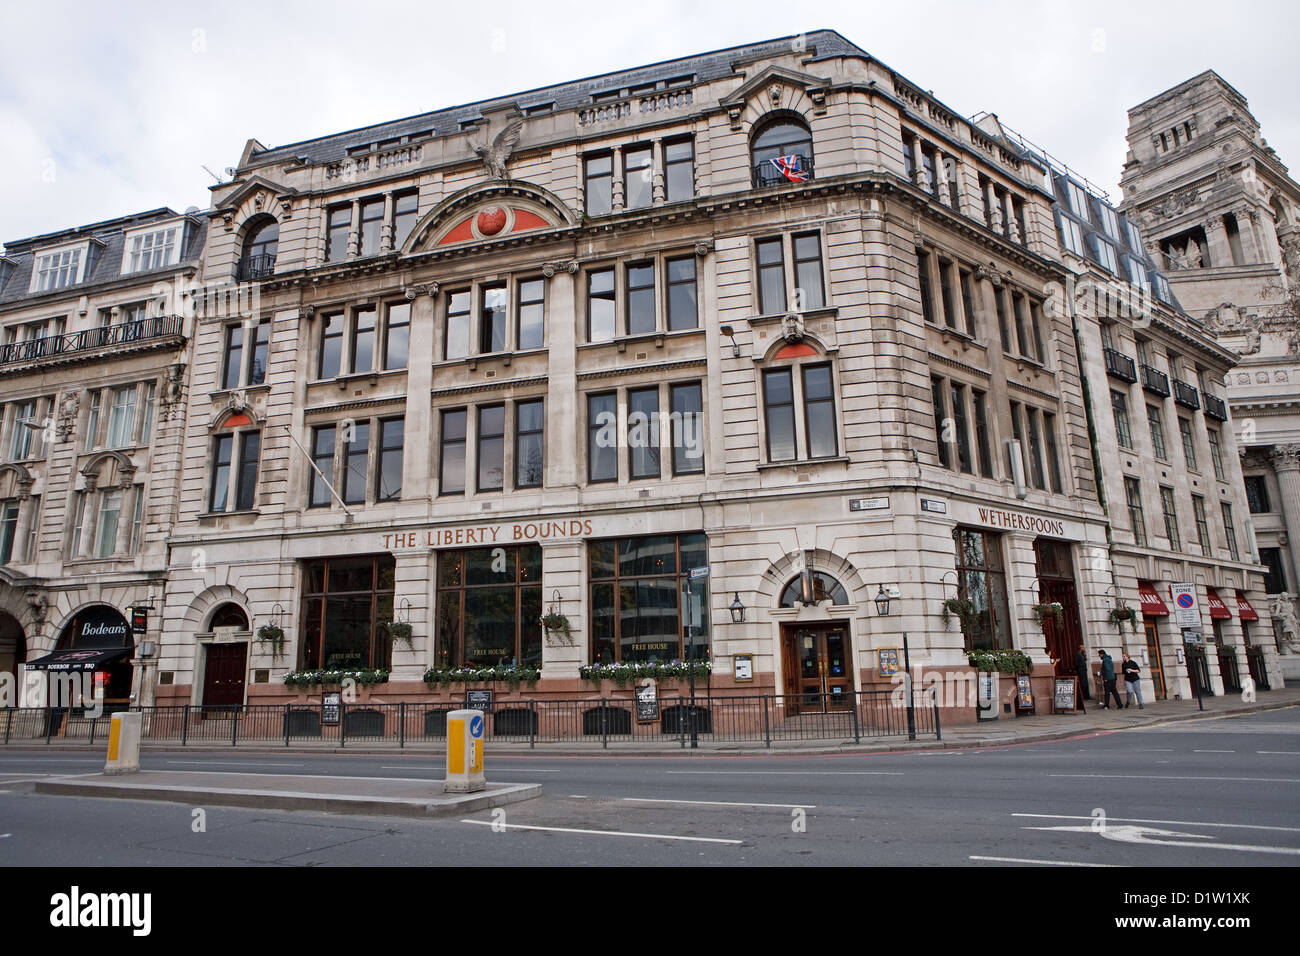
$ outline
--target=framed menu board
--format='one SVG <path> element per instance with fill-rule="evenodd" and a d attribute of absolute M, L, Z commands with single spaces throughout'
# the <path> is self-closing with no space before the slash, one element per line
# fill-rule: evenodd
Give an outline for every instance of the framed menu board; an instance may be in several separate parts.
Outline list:
<path fill-rule="evenodd" d="M 1054 686 L 1053 713 L 1072 713 L 1076 711 L 1077 677 L 1056 677 Z"/>

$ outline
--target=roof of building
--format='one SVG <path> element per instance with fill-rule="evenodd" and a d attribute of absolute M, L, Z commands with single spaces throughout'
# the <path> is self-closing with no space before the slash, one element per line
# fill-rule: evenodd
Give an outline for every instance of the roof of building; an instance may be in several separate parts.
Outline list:
<path fill-rule="evenodd" d="M 821 30 L 689 56 L 452 107 L 268 149 L 253 149 L 248 161 L 253 164 L 288 162 L 304 157 L 312 163 L 334 163 L 346 158 L 350 149 L 377 142 L 424 134 L 440 137 L 461 132 L 462 124 L 483 118 L 483 113 L 516 105 L 521 110 L 552 104 L 556 112 L 591 106 L 600 94 L 646 86 L 689 76 L 692 83 L 702 83 L 733 75 L 733 64 L 790 52 L 795 41 L 803 42 L 806 53 L 813 61 L 844 56 L 868 56 L 865 52 L 833 30 Z"/>

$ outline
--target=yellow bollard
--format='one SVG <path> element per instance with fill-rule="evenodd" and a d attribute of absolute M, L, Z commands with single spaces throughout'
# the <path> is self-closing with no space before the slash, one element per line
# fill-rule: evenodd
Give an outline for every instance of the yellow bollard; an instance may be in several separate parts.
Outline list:
<path fill-rule="evenodd" d="M 449 712 L 447 716 L 447 726 L 448 740 L 445 791 L 461 793 L 477 792 L 487 788 L 483 771 L 484 758 L 485 714 L 480 710 L 466 709 Z"/>
<path fill-rule="evenodd" d="M 111 775 L 139 772 L 139 754 L 141 731 L 141 712 L 120 712 L 112 715 L 106 764 L 103 773 Z"/>

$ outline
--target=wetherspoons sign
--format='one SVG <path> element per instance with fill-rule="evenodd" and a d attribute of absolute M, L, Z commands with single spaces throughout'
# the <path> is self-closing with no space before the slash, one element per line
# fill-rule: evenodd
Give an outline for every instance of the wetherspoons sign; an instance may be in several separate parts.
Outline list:
<path fill-rule="evenodd" d="M 1003 528 L 1036 532 L 1061 537 L 1065 537 L 1065 526 L 1062 520 L 1046 518 L 1036 515 L 991 508 L 979 507 L 978 512 L 980 520 L 985 524 Z"/>
<path fill-rule="evenodd" d="M 567 519 L 563 520 L 545 520 L 499 524 L 389 532 L 381 535 L 385 551 L 427 547 L 436 548 L 492 545 L 528 541 L 589 537 L 593 534 L 591 519 Z"/>

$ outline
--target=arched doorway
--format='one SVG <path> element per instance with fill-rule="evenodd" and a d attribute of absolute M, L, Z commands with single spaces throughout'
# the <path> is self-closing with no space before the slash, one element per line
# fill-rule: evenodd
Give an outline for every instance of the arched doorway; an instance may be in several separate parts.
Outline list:
<path fill-rule="evenodd" d="M 26 650 L 25 635 L 20 623 L 10 614 L 0 610 L 0 674 L 17 674 L 17 666 L 26 662 Z"/>
<path fill-rule="evenodd" d="M 851 709 L 853 705 L 854 683 L 850 663 L 852 659 L 848 621 L 824 621 L 787 623 L 782 626 L 782 642 L 787 714 L 821 713 Z M 806 568 L 787 583 L 780 596 L 779 603 L 782 608 L 829 604 L 833 607 L 849 604 L 848 592 L 838 580 L 827 573 Z"/>
<path fill-rule="evenodd" d="M 28 668 L 70 674 L 93 674 L 93 694 L 98 697 L 102 692 L 104 714 L 129 708 L 133 677 L 132 656 L 134 644 L 127 621 L 117 609 L 103 604 L 87 606 L 76 613 L 60 631 L 53 653 L 27 663 Z"/>
<path fill-rule="evenodd" d="M 210 619 L 208 629 L 201 642 L 204 649 L 202 692 L 200 700 L 206 716 L 228 715 L 238 710 L 244 703 L 248 652 L 248 640 L 251 635 L 249 619 L 242 607 L 232 601 L 217 606 Z"/>

